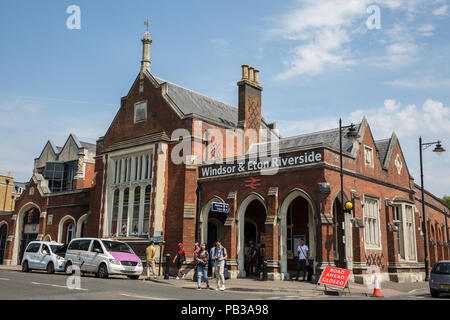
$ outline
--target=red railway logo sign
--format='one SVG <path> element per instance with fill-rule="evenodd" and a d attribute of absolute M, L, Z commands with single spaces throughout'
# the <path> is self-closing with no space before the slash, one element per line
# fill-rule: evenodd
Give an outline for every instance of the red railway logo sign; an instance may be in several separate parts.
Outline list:
<path fill-rule="evenodd" d="M 247 180 L 245 180 L 245 186 L 254 190 L 261 185 L 261 179 L 258 179 L 256 178 L 251 177 Z"/>

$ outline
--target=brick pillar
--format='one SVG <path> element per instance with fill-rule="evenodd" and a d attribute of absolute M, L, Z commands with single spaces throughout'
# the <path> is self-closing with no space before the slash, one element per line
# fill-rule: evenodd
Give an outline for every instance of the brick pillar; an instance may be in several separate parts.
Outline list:
<path fill-rule="evenodd" d="M 281 279 L 280 269 L 279 250 L 279 242 L 277 217 L 278 207 L 278 187 L 271 187 L 269 190 L 267 200 L 267 217 L 265 223 L 265 237 L 266 235 L 265 249 L 267 264 L 268 279 L 273 280 L 277 280 Z"/>
<path fill-rule="evenodd" d="M 182 237 L 185 250 L 186 248 L 187 257 L 193 260 L 193 250 L 195 242 L 195 232 L 196 214 L 197 210 L 196 205 L 197 195 L 196 191 L 197 185 L 197 165 L 186 165 L 184 185 L 184 207 L 183 226 L 183 230 Z"/>
<path fill-rule="evenodd" d="M 231 278 L 238 278 L 237 249 L 236 219 L 237 207 L 237 192 L 233 191 L 228 194 L 226 202 L 230 206 L 230 210 L 227 216 L 227 218 L 224 224 L 224 246 L 227 250 L 228 258 L 227 263 L 227 267 Z"/>

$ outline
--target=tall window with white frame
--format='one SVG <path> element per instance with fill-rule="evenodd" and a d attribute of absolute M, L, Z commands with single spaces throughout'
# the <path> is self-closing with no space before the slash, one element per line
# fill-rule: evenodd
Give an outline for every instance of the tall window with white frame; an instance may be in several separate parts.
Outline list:
<path fill-rule="evenodd" d="M 110 236 L 144 236 L 148 235 L 150 226 L 151 190 L 153 163 L 153 152 L 142 152 L 142 153 L 124 157 L 120 159 L 114 159 L 114 163 L 112 185 L 113 198 L 111 210 L 110 231 Z M 121 185 L 120 190 L 118 185 Z"/>
<path fill-rule="evenodd" d="M 132 215 L 131 222 L 132 220 L 131 230 L 131 234 L 134 235 L 138 235 L 139 229 L 139 213 L 140 207 L 141 191 L 141 187 L 137 186 L 134 191 L 134 198 Z"/>
<path fill-rule="evenodd" d="M 405 209 L 405 229 L 407 234 L 408 250 L 408 259 L 411 260 L 415 260 L 416 258 L 416 244 L 414 230 L 414 210 L 412 206 L 406 204 Z"/>
<path fill-rule="evenodd" d="M 378 199 L 370 197 L 365 197 L 364 204 L 364 222 L 365 240 L 366 246 L 371 247 L 380 247 L 380 238 L 379 231 L 380 233 L 379 224 L 379 203 Z"/>
<path fill-rule="evenodd" d="M 120 235 L 123 236 L 127 236 L 128 224 L 128 215 L 129 195 L 129 188 L 126 188 L 124 192 L 123 203 L 123 207 L 122 205 L 123 211 L 122 209 L 121 226 Z"/>
<path fill-rule="evenodd" d="M 151 193 L 151 187 L 149 184 L 145 189 L 144 209 L 143 223 L 143 227 L 142 231 L 143 235 L 147 235 L 149 234 L 150 222 L 150 213 Z"/>
<path fill-rule="evenodd" d="M 393 208 L 393 221 L 397 224 L 398 228 L 397 238 L 398 246 L 398 254 L 400 258 L 405 259 L 404 241 L 403 240 L 404 236 L 403 235 L 403 223 L 402 210 L 402 206 L 400 205 L 395 205 Z"/>
<path fill-rule="evenodd" d="M 116 236 L 117 234 L 118 213 L 119 207 L 119 189 L 117 189 L 114 191 L 113 200 L 112 216 L 111 229 L 110 233 L 112 236 Z"/>

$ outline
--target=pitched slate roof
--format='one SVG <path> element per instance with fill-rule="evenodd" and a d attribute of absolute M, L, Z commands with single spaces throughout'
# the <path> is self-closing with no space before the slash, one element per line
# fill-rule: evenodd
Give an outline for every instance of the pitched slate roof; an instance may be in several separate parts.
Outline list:
<path fill-rule="evenodd" d="M 389 148 L 391 142 L 391 138 L 387 139 L 375 141 L 376 148 L 378 149 L 378 154 L 381 164 L 383 165 L 385 161 Z"/>
<path fill-rule="evenodd" d="M 91 152 L 96 152 L 96 144 L 88 143 L 89 142 L 80 141 L 81 146 Z"/>
<path fill-rule="evenodd" d="M 290 137 L 284 138 L 279 140 L 279 149 L 284 150 L 292 148 L 305 146 L 319 144 L 325 144 L 335 148 L 339 150 L 339 128 L 327 130 Z M 347 133 L 348 129 L 344 129 L 342 143 L 343 141 L 343 151 L 349 153 L 352 151 L 353 143 L 349 140 L 344 138 L 345 134 Z M 258 143 L 260 144 L 255 144 L 249 149 L 249 153 L 253 153 L 259 151 L 257 149 L 264 150 L 268 147 L 268 143 Z M 355 129 L 359 132 L 361 124 L 355 125 Z"/>
<path fill-rule="evenodd" d="M 175 84 L 157 77 L 153 76 L 159 84 L 167 83 L 168 87 L 168 95 L 184 115 L 188 115 L 193 114 L 198 115 L 223 123 L 228 126 L 237 127 L 238 117 L 238 108 L 226 103 L 216 100 L 212 98 Z"/>

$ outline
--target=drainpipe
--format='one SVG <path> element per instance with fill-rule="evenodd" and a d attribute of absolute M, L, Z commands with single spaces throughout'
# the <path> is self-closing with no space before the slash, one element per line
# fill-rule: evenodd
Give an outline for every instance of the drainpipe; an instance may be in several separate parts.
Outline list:
<path fill-rule="evenodd" d="M 201 200 L 201 194 L 202 188 L 201 190 L 201 185 L 198 181 L 197 184 L 197 188 L 196 192 L 197 200 L 196 221 L 195 230 L 195 242 L 199 242 L 200 238 L 199 231 L 200 233 L 199 226 L 199 221 L 201 209 L 200 210 Z"/>

